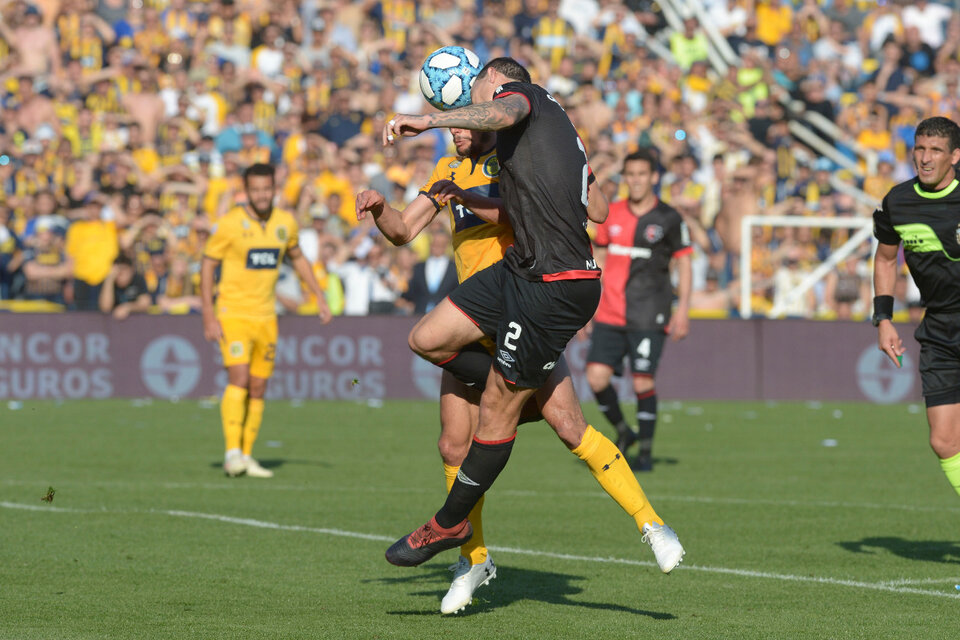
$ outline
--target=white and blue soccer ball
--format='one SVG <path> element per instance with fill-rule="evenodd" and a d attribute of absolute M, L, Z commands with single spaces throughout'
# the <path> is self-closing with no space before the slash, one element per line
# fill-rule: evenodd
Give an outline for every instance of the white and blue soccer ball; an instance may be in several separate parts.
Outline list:
<path fill-rule="evenodd" d="M 474 81 L 482 68 L 479 57 L 473 52 L 461 46 L 445 46 L 429 54 L 423 64 L 419 76 L 420 88 L 426 100 L 433 106 L 441 110 L 446 110 L 465 106 L 471 103 L 470 92 Z"/>

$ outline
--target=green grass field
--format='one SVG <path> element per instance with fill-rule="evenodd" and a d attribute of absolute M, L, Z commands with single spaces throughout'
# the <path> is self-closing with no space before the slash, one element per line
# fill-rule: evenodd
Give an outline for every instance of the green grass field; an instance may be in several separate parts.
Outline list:
<path fill-rule="evenodd" d="M 381 409 L 353 403 L 269 403 L 256 455 L 276 472 L 274 480 L 227 479 L 219 469 L 222 445 L 217 407 L 197 402 L 101 402 L 27 403 L 19 410 L 0 409 L 0 639 L 425 638 L 955 638 L 960 595 L 960 498 L 950 489 L 926 443 L 926 426 L 921 407 L 823 404 L 663 403 L 655 450 L 656 470 L 639 478 L 660 514 L 676 529 L 688 552 L 683 565 L 667 577 L 658 572 L 632 521 L 601 491 L 587 471 L 543 423 L 523 427 L 510 463 L 486 498 L 485 531 L 499 575 L 461 616 L 441 617 L 438 611 L 456 554 L 448 551 L 420 568 L 402 569 L 387 565 L 382 554 L 391 541 L 423 522 L 443 502 L 443 478 L 436 447 L 437 407 L 429 402 L 387 402 Z M 593 404 L 587 404 L 588 419 L 603 424 Z M 49 486 L 57 491 L 51 504 L 41 500 Z"/>

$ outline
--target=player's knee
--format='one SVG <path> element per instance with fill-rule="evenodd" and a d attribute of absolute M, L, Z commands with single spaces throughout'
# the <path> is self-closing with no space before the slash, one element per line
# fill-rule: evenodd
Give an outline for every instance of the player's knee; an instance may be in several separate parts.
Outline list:
<path fill-rule="evenodd" d="M 408 337 L 408 346 L 412 351 L 424 359 L 431 360 L 431 356 L 433 350 L 427 338 L 427 332 L 421 329 L 418 324 L 410 333 Z"/>
<path fill-rule="evenodd" d="M 459 466 L 465 458 L 469 450 L 470 445 L 470 441 L 441 435 L 438 441 L 438 449 L 443 463 L 449 466 Z"/>
<path fill-rule="evenodd" d="M 633 378 L 633 387 L 636 394 L 646 393 L 655 388 L 655 380 L 652 376 L 642 375 L 635 375 Z"/>
<path fill-rule="evenodd" d="M 608 386 L 610 379 L 610 371 L 605 367 L 592 365 L 588 365 L 586 369 L 586 375 L 587 381 L 592 391 L 596 393 L 603 390 Z"/>
<path fill-rule="evenodd" d="M 935 454 L 942 459 L 950 458 L 960 453 L 960 433 L 944 430 L 931 431 L 930 438 L 930 445 Z"/>
<path fill-rule="evenodd" d="M 246 367 L 238 366 L 228 367 L 228 384 L 245 389 L 249 387 L 250 378 L 249 371 Z"/>

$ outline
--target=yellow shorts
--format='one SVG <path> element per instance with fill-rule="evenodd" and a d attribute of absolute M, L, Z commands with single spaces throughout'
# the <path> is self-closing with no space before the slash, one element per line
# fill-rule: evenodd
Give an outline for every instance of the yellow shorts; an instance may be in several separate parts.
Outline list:
<path fill-rule="evenodd" d="M 266 379 L 270 377 L 273 371 L 278 333 L 276 317 L 261 318 L 219 317 L 224 337 L 220 345 L 225 368 L 248 363 L 250 376 Z"/>

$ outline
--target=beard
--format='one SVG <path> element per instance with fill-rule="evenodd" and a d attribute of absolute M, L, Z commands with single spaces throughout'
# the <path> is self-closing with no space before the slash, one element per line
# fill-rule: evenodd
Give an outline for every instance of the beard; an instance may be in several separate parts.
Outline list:
<path fill-rule="evenodd" d="M 266 207 L 262 209 L 255 204 L 251 199 L 249 203 L 251 208 L 259 217 L 264 218 L 268 217 L 272 210 L 272 201 L 269 202 Z"/>

